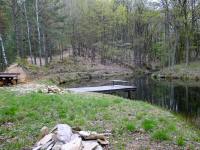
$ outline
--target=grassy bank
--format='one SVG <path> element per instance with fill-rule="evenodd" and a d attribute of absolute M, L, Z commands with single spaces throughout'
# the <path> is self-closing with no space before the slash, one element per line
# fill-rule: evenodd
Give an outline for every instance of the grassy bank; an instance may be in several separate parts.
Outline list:
<path fill-rule="evenodd" d="M 16 94 L 1 89 L 0 94 L 0 112 L 1 116 L 0 119 L 1 123 L 0 132 L 1 138 L 0 140 L 1 144 L 0 149 L 12 150 L 17 149 L 28 148 L 34 144 L 38 139 L 40 129 L 44 126 L 52 127 L 58 123 L 66 123 L 74 127 L 80 127 L 85 130 L 94 130 L 99 132 L 103 132 L 106 130 L 110 130 L 112 134 L 110 137 L 111 149 L 117 150 L 118 149 L 156 148 L 157 146 L 169 149 L 179 149 L 183 147 L 188 147 L 191 149 L 195 149 L 200 141 L 200 134 L 198 130 L 191 127 L 185 122 L 171 113 L 146 103 L 137 101 L 132 101 L 113 96 L 96 94 L 88 94 L 80 95 L 76 94 L 54 95 L 50 95 L 39 93 L 33 93 L 21 96 L 16 96 Z"/>
<path fill-rule="evenodd" d="M 172 79 L 190 80 L 194 80 L 199 81 L 200 79 L 200 63 L 199 61 L 197 62 L 190 63 L 187 67 L 185 64 L 176 65 L 173 67 L 165 68 L 158 72 L 154 74 L 153 73 L 153 77 Z"/>

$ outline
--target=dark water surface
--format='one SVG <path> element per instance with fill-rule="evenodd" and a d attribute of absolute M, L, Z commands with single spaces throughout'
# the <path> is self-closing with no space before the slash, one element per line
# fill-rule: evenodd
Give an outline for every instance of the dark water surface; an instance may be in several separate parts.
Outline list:
<path fill-rule="evenodd" d="M 169 110 L 178 114 L 179 114 L 184 117 L 187 121 L 191 122 L 200 129 L 200 82 L 194 82 L 172 81 L 159 81 L 153 80 L 149 77 L 147 76 L 143 76 L 145 77 L 131 78 L 124 79 L 122 78 L 117 78 L 129 81 L 129 85 L 135 85 L 137 88 L 137 90 L 131 93 L 131 99 L 135 99 L 145 101 Z M 89 81 L 83 81 L 78 83 L 74 83 L 64 87 L 75 87 L 92 86 L 96 86 L 107 85 L 111 84 L 110 80 L 91 80 Z M 113 94 L 121 96 L 126 98 L 128 97 L 128 93 L 122 92 L 119 92 L 115 93 L 111 93 Z"/>
<path fill-rule="evenodd" d="M 137 79 L 134 82 L 138 89 L 133 93 L 133 97 L 131 98 L 146 101 L 154 105 L 156 105 L 162 107 L 171 111 L 179 114 L 184 117 L 184 118 L 190 122 L 194 123 L 199 129 L 200 127 L 200 83 L 196 82 L 192 83 L 190 82 L 176 81 L 155 81 L 148 77 L 141 77 Z"/>

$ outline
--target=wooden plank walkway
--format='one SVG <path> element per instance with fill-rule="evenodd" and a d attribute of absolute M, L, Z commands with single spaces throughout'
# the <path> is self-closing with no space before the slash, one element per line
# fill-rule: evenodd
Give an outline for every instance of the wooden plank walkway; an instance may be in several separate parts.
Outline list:
<path fill-rule="evenodd" d="M 131 86 L 117 85 L 109 85 L 107 86 L 90 87 L 86 87 L 74 88 L 66 89 L 73 92 L 83 93 L 86 92 L 108 92 L 123 91 L 128 91 L 126 92 L 131 91 L 135 91 L 137 88 L 135 86 Z"/>

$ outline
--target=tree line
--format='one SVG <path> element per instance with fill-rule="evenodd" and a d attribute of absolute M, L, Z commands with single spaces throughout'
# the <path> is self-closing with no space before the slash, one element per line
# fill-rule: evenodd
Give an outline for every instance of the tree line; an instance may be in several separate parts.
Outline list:
<path fill-rule="evenodd" d="M 70 50 L 72 58 L 84 57 L 92 62 L 98 61 L 103 64 L 112 63 L 116 63 L 143 66 L 156 62 L 163 66 L 174 66 L 175 64 L 184 63 L 187 65 L 192 61 L 198 60 L 200 56 L 200 0 L 161 0 L 158 2 L 147 0 L 56 0 L 0 0 L 0 24 L 1 64 L 5 66 L 12 63 L 18 58 L 25 58 L 29 57 L 33 64 L 39 63 L 41 66 L 44 60 L 45 65 L 52 61 L 55 55 L 60 55 L 60 58 L 63 59 L 63 51 Z"/>

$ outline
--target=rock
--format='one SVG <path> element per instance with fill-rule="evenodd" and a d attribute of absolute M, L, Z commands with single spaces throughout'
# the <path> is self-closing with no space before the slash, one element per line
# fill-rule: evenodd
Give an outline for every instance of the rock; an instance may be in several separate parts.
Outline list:
<path fill-rule="evenodd" d="M 103 150 L 102 146 L 106 145 L 110 144 L 109 143 L 104 135 L 105 134 L 98 134 L 97 132 L 85 131 L 77 131 L 73 130 L 72 132 L 72 128 L 69 125 L 65 124 L 57 124 L 49 133 L 49 131 L 48 127 L 45 126 L 40 130 L 41 134 L 44 137 L 39 141 L 38 141 L 33 149 L 34 150 Z M 85 141 L 81 140 L 83 139 L 87 141 Z"/>
<path fill-rule="evenodd" d="M 72 129 L 69 125 L 63 124 L 59 124 L 58 126 L 57 124 L 57 129 L 56 136 L 58 141 L 60 141 L 64 143 L 70 142 L 72 134 L 74 133 L 72 133 Z"/>
<path fill-rule="evenodd" d="M 73 140 L 77 138 L 80 138 L 80 135 L 78 134 L 74 134 L 71 136 L 71 140 Z"/>
<path fill-rule="evenodd" d="M 96 149 L 99 145 L 96 141 L 82 141 L 83 148 L 81 149 L 84 150 L 92 150 Z"/>
<path fill-rule="evenodd" d="M 101 147 L 100 145 L 96 147 L 95 150 L 103 150 L 102 145 Z"/>
<path fill-rule="evenodd" d="M 56 142 L 52 149 L 53 150 L 61 150 L 61 148 L 63 144 L 64 143 L 57 141 L 59 142 Z"/>
<path fill-rule="evenodd" d="M 49 147 L 45 150 L 51 150 L 53 148 L 54 144 L 53 144 L 49 145 Z"/>
<path fill-rule="evenodd" d="M 53 145 L 54 141 L 51 140 L 45 144 L 40 148 L 43 150 L 47 150 L 50 146 L 52 148 L 54 144 Z"/>
<path fill-rule="evenodd" d="M 62 145 L 53 145 L 55 146 L 51 149 L 54 150 L 61 150 Z"/>
<path fill-rule="evenodd" d="M 49 133 L 49 128 L 45 126 L 41 128 L 40 133 L 41 134 L 40 137 L 43 137 Z"/>
<path fill-rule="evenodd" d="M 109 143 L 109 141 L 105 140 L 97 139 L 98 142 L 102 145 L 108 145 Z"/>
<path fill-rule="evenodd" d="M 75 138 L 74 140 L 70 141 L 70 142 L 63 145 L 62 144 L 61 150 L 82 150 L 82 139 L 80 138 Z"/>
<path fill-rule="evenodd" d="M 32 149 L 33 150 L 41 150 L 39 149 L 43 146 L 38 146 Z"/>
<path fill-rule="evenodd" d="M 52 140 L 54 134 L 52 133 L 49 134 L 45 136 L 38 142 L 37 142 L 36 146 L 37 144 L 37 146 L 44 145 L 50 141 L 51 140 Z"/>
<path fill-rule="evenodd" d="M 99 134 L 95 132 L 84 131 L 80 131 L 79 134 L 81 137 L 82 137 L 86 140 L 95 140 L 99 139 L 104 140 L 106 139 L 104 135 L 103 134 Z"/>
<path fill-rule="evenodd" d="M 62 90 L 59 88 L 55 86 L 48 86 L 47 90 L 48 88 L 48 93 L 60 93 Z"/>
<path fill-rule="evenodd" d="M 90 135 L 91 133 L 87 131 L 80 131 L 79 134 L 81 137 L 86 137 Z"/>

